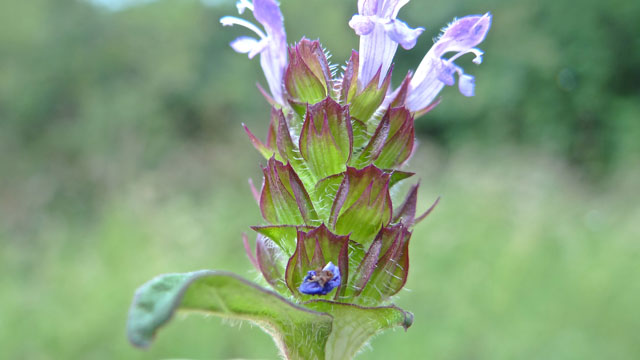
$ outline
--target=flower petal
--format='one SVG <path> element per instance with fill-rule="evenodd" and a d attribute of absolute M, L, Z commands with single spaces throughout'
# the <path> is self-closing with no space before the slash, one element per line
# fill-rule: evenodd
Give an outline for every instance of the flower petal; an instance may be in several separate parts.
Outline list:
<path fill-rule="evenodd" d="M 367 35 L 373 31 L 375 24 L 368 16 L 364 16 L 356 14 L 352 18 L 349 22 L 349 26 L 355 31 L 357 35 L 362 36 Z"/>
<path fill-rule="evenodd" d="M 445 84 L 439 80 L 440 73 L 439 69 L 443 60 L 434 57 L 432 52 L 430 51 L 421 62 L 410 82 L 409 89 L 405 105 L 410 111 L 415 112 L 420 110 L 426 107 L 434 100 Z"/>
<path fill-rule="evenodd" d="M 230 43 L 230 45 L 236 52 L 241 53 L 248 53 L 250 59 L 252 58 L 263 50 L 267 44 L 265 41 L 260 41 L 254 38 L 247 36 L 240 36 Z"/>
<path fill-rule="evenodd" d="M 456 71 L 456 66 L 452 64 L 444 62 L 440 62 L 436 69 L 438 74 L 437 79 L 442 82 L 446 85 L 451 86 L 455 84 L 454 74 Z"/>
<path fill-rule="evenodd" d="M 382 1 L 386 1 L 384 0 L 358 0 L 358 11 L 361 15 L 368 16 L 372 16 L 376 15 L 379 7 L 379 2 Z"/>
<path fill-rule="evenodd" d="M 473 76 L 465 74 L 461 74 L 459 77 L 459 89 L 461 93 L 465 96 L 469 97 L 474 96 L 475 80 Z"/>
<path fill-rule="evenodd" d="M 442 35 L 434 46 L 434 51 L 439 57 L 448 52 L 454 52 L 467 51 L 481 43 L 485 38 L 491 25 L 492 18 L 490 13 L 483 15 L 472 15 L 461 18 L 450 24 L 444 31 Z"/>
<path fill-rule="evenodd" d="M 400 9 L 410 1 L 408 0 L 381 0 L 384 2 L 381 6 L 381 8 L 379 12 L 381 17 L 395 19 L 397 16 Z"/>
<path fill-rule="evenodd" d="M 248 0 L 239 0 L 236 4 L 237 9 L 239 14 L 243 14 L 244 10 L 247 9 L 253 11 L 253 4 Z"/>
<path fill-rule="evenodd" d="M 408 50 L 413 48 L 417 42 L 417 38 L 421 35 L 425 28 L 420 28 L 412 29 L 404 22 L 400 20 L 394 19 L 384 25 L 386 33 L 392 40 L 401 45 L 404 49 Z"/>
<path fill-rule="evenodd" d="M 258 21 L 265 27 L 268 35 L 276 41 L 278 41 L 285 38 L 284 23 L 283 18 L 278 5 L 274 0 L 254 0 L 253 4 L 254 6 L 254 18 Z"/>
<path fill-rule="evenodd" d="M 426 109 L 435 98 L 444 85 L 452 86 L 455 82 L 454 72 L 458 72 L 459 90 L 465 96 L 474 96 L 474 77 L 465 74 L 459 66 L 455 65 L 454 61 L 465 54 L 470 53 L 475 55 L 473 62 L 477 64 L 481 64 L 483 52 L 475 47 L 484 40 L 491 25 L 491 13 L 483 15 L 472 15 L 456 20 L 445 29 L 442 35 L 422 60 L 410 82 L 406 105 L 409 110 L 416 112 Z M 443 55 L 450 52 L 457 52 L 448 59 L 443 59 Z"/>

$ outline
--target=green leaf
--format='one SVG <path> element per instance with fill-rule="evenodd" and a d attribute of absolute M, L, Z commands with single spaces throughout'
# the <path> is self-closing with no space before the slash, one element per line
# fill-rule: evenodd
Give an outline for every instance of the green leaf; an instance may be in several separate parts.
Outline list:
<path fill-rule="evenodd" d="M 332 315 L 334 319 L 332 331 L 326 344 L 325 355 L 325 360 L 342 359 L 352 359 L 372 336 L 384 330 L 401 326 L 406 330 L 413 324 L 413 315 L 393 305 L 382 307 L 363 307 L 351 304 L 337 303 L 324 300 L 314 300 L 303 304 L 307 308 Z"/>
<path fill-rule="evenodd" d="M 216 315 L 223 317 L 251 321 L 259 326 L 272 336 L 285 357 L 289 359 L 325 359 L 324 353 L 325 345 L 332 330 L 332 316 L 308 309 L 292 303 L 275 293 L 258 286 L 234 274 L 225 272 L 203 270 L 189 273 L 161 275 L 144 284 L 137 290 L 128 315 L 127 328 L 129 340 L 138 347 L 148 347 L 159 328 L 167 324 L 177 310 L 190 311 Z"/>

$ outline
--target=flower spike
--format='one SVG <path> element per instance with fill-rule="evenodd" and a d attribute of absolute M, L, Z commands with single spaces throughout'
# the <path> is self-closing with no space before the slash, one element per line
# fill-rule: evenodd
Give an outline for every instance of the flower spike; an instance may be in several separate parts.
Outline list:
<path fill-rule="evenodd" d="M 421 215 L 417 213 L 418 185 L 413 186 L 400 205 L 396 185 L 416 174 L 401 170 L 410 158 L 416 146 L 414 120 L 437 105 L 435 98 L 442 88 L 456 83 L 464 96 L 474 95 L 474 79 L 454 62 L 467 53 L 475 54 L 474 63 L 480 64 L 483 53 L 476 47 L 484 40 L 491 24 L 491 15 L 474 15 L 455 20 L 445 29 L 414 72 L 409 72 L 397 89 L 391 87 L 394 55 L 399 45 L 406 49 L 413 48 L 423 28 L 413 29 L 397 18 L 399 10 L 411 0 L 358 0 L 358 11 L 348 23 L 360 38 L 360 52 L 354 51 L 340 74 L 319 41 L 304 39 L 288 47 L 278 0 L 235 0 L 239 14 L 250 11 L 257 22 L 229 16 L 219 19 L 223 25 L 241 25 L 256 34 L 252 37 L 240 36 L 230 44 L 233 49 L 252 58 L 258 55 L 269 86 L 267 91 L 257 86 L 271 107 L 271 121 L 264 141 L 243 126 L 253 146 L 268 162 L 262 169 L 263 181 L 260 191 L 250 182 L 250 187 L 264 220 L 262 225 L 250 227 L 258 233 L 254 247 L 243 234 L 244 249 L 251 263 L 274 291 L 268 290 L 227 272 L 209 271 L 163 275 L 145 284 L 136 292 L 127 327 L 130 340 L 136 346 L 147 346 L 159 327 L 164 325 L 178 309 L 198 310 L 236 319 L 252 321 L 272 335 L 285 359 L 352 359 L 372 335 L 395 326 L 410 327 L 414 316 L 388 303 L 405 287 L 409 272 L 409 244 L 413 228 L 436 208 L 439 198 Z"/>
<path fill-rule="evenodd" d="M 399 43 L 404 49 L 410 49 L 414 47 L 419 36 L 423 32 L 424 28 L 411 29 L 407 24 L 397 19 L 398 11 L 410 0 L 358 0 L 358 14 L 354 15 L 348 24 L 360 37 L 360 43 L 359 52 L 361 57 L 358 72 L 358 89 L 361 90 L 368 85 L 379 70 L 384 75 L 389 69 Z M 380 78 L 379 87 L 384 79 Z"/>
<path fill-rule="evenodd" d="M 239 37 L 229 44 L 235 51 L 241 53 L 247 53 L 250 59 L 260 53 L 260 62 L 274 100 L 280 104 L 284 104 L 283 95 L 283 76 L 287 63 L 287 54 L 286 35 L 283 22 L 283 18 L 278 5 L 274 0 L 256 0 L 252 3 L 248 0 L 239 0 L 236 5 L 240 14 L 246 9 L 251 10 L 256 20 L 263 25 L 265 32 L 247 20 L 231 16 L 222 17 L 220 21 L 223 26 L 239 25 L 247 28 L 255 33 L 259 39 L 246 36 Z"/>

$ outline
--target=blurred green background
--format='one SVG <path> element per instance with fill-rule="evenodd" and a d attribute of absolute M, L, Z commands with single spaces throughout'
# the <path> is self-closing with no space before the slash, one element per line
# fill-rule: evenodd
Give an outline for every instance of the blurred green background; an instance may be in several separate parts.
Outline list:
<path fill-rule="evenodd" d="M 163 0 L 114 10 L 81 1 L 3 0 L 0 11 L 0 359 L 146 359 L 169 358 L 218 359 L 277 359 L 271 339 L 254 326 L 225 323 L 217 318 L 179 316 L 146 352 L 131 348 L 125 337 L 125 317 L 135 288 L 157 274 L 209 268 L 224 269 L 258 280 L 243 252 L 240 237 L 262 219 L 246 185 L 248 177 L 260 182 L 259 157 L 245 138 L 239 123 L 246 122 L 257 134 L 266 131 L 268 108 L 253 84 L 263 79 L 258 63 L 232 52 L 227 43 L 245 31 L 220 27 L 218 17 L 236 12 L 232 1 Z M 460 62 L 477 80 L 477 97 L 464 99 L 454 88 L 445 89 L 441 105 L 417 122 L 421 148 L 407 167 L 421 178 L 421 208 L 442 195 L 438 208 L 413 234 L 409 283 L 395 303 L 415 313 L 415 324 L 408 332 L 389 332 L 375 338 L 359 359 L 639 359 L 640 353 L 640 1 L 504 0 L 413 1 L 401 11 L 401 19 L 427 30 L 414 50 L 397 53 L 395 84 L 409 68 L 415 68 L 441 27 L 455 16 L 492 11 L 495 22 L 484 45 L 485 63 L 476 68 L 467 57 Z M 321 39 L 337 63 L 343 63 L 358 40 L 346 24 L 356 7 L 356 0 L 281 0 L 290 43 L 303 36 Z"/>

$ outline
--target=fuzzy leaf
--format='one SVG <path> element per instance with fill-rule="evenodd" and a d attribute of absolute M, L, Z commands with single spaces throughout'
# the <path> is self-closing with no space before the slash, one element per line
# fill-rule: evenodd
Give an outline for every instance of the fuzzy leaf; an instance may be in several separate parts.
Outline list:
<path fill-rule="evenodd" d="M 127 332 L 129 340 L 138 347 L 146 347 L 150 345 L 156 332 L 170 321 L 176 311 L 181 310 L 216 315 L 227 318 L 251 321 L 262 328 L 273 337 L 283 354 L 290 359 L 326 359 L 324 352 L 326 343 L 332 330 L 332 316 L 293 304 L 274 292 L 265 289 L 234 274 L 225 272 L 203 270 L 189 273 L 161 275 L 142 285 L 136 292 L 127 318 Z"/>
<path fill-rule="evenodd" d="M 315 300 L 304 303 L 304 306 L 315 311 L 327 313 L 333 316 L 333 329 L 326 346 L 325 359 L 352 359 L 371 337 L 384 330 L 402 326 L 406 330 L 413 324 L 413 314 L 405 311 L 393 305 L 381 307 L 362 307 L 358 305 L 339 303 L 323 300 Z"/>

